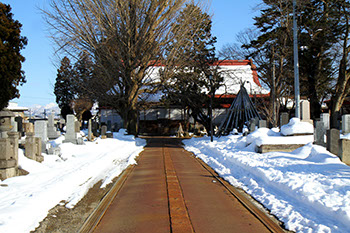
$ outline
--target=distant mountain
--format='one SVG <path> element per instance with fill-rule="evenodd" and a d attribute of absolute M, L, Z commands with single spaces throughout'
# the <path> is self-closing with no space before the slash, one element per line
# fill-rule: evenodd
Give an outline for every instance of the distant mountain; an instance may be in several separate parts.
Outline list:
<path fill-rule="evenodd" d="M 54 111 L 56 117 L 59 117 L 60 115 L 61 110 L 60 109 L 56 103 L 50 103 L 44 106 L 40 105 L 34 105 L 30 107 L 29 108 L 28 112 L 24 112 L 30 117 L 44 118 L 48 118 L 46 117 L 51 114 L 52 111 Z"/>
<path fill-rule="evenodd" d="M 30 109 L 24 113 L 29 117 L 38 118 L 48 118 L 46 117 L 52 113 L 50 112 L 54 111 L 55 115 L 55 118 L 59 118 L 60 116 L 61 111 L 57 104 L 55 103 L 50 103 L 44 106 L 40 105 L 34 105 L 28 108 Z M 91 111 L 92 115 L 96 115 L 98 112 L 98 105 L 99 104 L 95 103 L 92 108 Z"/>

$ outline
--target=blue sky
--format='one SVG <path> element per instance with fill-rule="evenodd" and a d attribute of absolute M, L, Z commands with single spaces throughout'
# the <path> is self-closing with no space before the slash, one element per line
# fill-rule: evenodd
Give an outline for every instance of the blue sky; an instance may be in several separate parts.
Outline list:
<path fill-rule="evenodd" d="M 26 60 L 23 64 L 23 69 L 25 73 L 27 81 L 20 89 L 21 98 L 10 100 L 16 102 L 21 106 L 30 107 L 36 104 L 45 105 L 56 101 L 53 93 L 53 89 L 57 72 L 57 58 L 54 57 L 54 51 L 52 43 L 48 37 L 47 28 L 37 7 L 44 7 L 48 5 L 49 0 L 4 0 L 0 2 L 11 5 L 14 18 L 22 23 L 22 35 L 27 37 L 28 44 L 22 53 Z M 216 48 L 219 49 L 225 44 L 235 42 L 237 33 L 245 29 L 253 26 L 253 17 L 260 13 L 252 9 L 263 0 L 212 0 L 210 12 L 213 16 L 213 23 L 212 34 L 218 38 Z"/>

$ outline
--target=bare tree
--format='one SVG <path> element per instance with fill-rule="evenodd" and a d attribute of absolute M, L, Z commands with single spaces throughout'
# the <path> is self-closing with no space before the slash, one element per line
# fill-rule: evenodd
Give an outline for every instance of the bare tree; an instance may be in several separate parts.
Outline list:
<path fill-rule="evenodd" d="M 58 48 L 74 57 L 83 52 L 89 55 L 94 63 L 94 79 L 91 83 L 90 91 L 99 102 L 108 105 L 116 110 L 121 116 L 129 133 L 137 133 L 137 119 L 138 101 L 140 94 L 156 92 L 162 80 L 155 80 L 149 77 L 153 69 L 153 65 L 161 62 L 165 65 L 171 65 L 172 57 L 176 55 L 179 47 L 184 46 L 185 40 L 172 43 L 174 37 L 191 29 L 187 27 L 192 17 L 184 18 L 184 24 L 174 29 L 174 23 L 181 10 L 190 0 L 71 0 L 51 0 L 51 10 L 43 10 L 46 20 L 52 31 L 52 37 Z M 171 46 L 172 50 L 165 53 L 165 48 Z"/>

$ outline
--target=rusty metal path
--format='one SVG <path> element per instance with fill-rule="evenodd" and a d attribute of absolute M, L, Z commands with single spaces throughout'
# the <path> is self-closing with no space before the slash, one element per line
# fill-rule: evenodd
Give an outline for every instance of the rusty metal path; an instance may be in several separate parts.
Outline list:
<path fill-rule="evenodd" d="M 147 147 L 140 155 L 138 163 L 132 170 L 121 187 L 97 226 L 92 229 L 96 232 L 176 232 L 218 232 L 222 233 L 229 232 L 283 232 L 282 228 L 261 213 L 255 213 L 260 211 L 250 203 L 244 205 L 245 199 L 235 197 L 235 193 L 209 169 L 205 164 L 201 163 L 182 148 L 178 139 L 162 138 L 149 138 Z"/>

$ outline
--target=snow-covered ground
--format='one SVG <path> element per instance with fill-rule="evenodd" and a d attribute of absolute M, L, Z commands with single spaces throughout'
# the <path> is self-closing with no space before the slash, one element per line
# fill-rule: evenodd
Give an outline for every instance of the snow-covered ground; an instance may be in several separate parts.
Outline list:
<path fill-rule="evenodd" d="M 242 188 L 260 202 L 284 223 L 287 229 L 299 232 L 350 232 L 350 168 L 339 160 L 337 156 L 330 153 L 324 148 L 312 144 L 314 136 L 282 136 L 278 129 L 271 129 L 262 128 L 245 137 L 238 135 L 234 135 L 218 138 L 211 144 L 209 137 L 199 138 L 194 138 L 184 141 L 185 147 L 212 167 L 224 178 L 234 185 Z M 59 204 L 72 208 L 97 181 L 103 180 L 102 188 L 130 164 L 136 163 L 134 159 L 142 149 L 145 144 L 145 140 L 139 139 L 135 140 L 132 136 L 125 136 L 123 131 L 114 135 L 114 139 L 98 139 L 94 142 L 85 142 L 85 145 L 62 144 L 62 137 L 51 143 L 61 146 L 62 156 L 44 155 L 45 159 L 42 164 L 25 158 L 21 149 L 19 153 L 19 163 L 22 168 L 28 171 L 30 175 L 11 178 L 0 182 L 0 232 L 28 232 L 38 226 L 39 222 L 47 216 L 48 210 Z M 281 152 L 273 152 L 261 154 L 255 152 L 257 146 L 263 144 L 280 144 L 301 143 L 307 144 L 291 153 Z M 294 118 L 284 130 L 298 134 L 311 130 L 306 127 L 302 127 Z M 350 135 L 344 135 L 343 138 L 350 138 Z"/>
<path fill-rule="evenodd" d="M 211 144 L 209 137 L 199 138 L 194 138 L 184 141 L 185 149 L 191 151 L 214 169 L 221 176 L 235 186 L 240 187 L 260 202 L 284 223 L 287 229 L 298 232 L 337 232 L 341 233 L 350 232 L 350 167 L 341 162 L 337 156 L 329 152 L 323 147 L 312 144 L 313 136 L 283 137 L 276 129 L 272 130 L 261 128 L 246 137 L 234 135 L 218 138 Z M 255 152 L 257 146 L 265 143 L 269 144 L 294 143 L 299 144 L 300 141 L 308 144 L 290 153 L 282 152 L 273 152 L 261 154 Z M 299 132 L 297 126 L 293 129 L 284 129 Z"/>
<path fill-rule="evenodd" d="M 114 139 L 98 139 L 93 142 L 85 142 L 85 145 L 75 145 L 71 143 L 66 143 L 62 144 L 63 137 L 59 138 L 52 143 L 60 146 L 63 154 L 60 156 L 49 155 L 43 154 L 45 159 L 43 163 L 38 163 L 25 157 L 22 150 L 19 150 L 19 166 L 30 173 L 28 175 L 10 178 L 0 182 L 0 232 L 22 233 L 34 230 L 46 216 L 49 210 L 58 204 L 66 205 L 66 207 L 71 208 L 81 199 L 94 184 L 101 180 L 103 181 L 102 188 L 109 183 L 116 177 L 129 165 L 135 163 L 135 158 L 141 151 L 146 142 L 141 139 L 136 139 L 132 136 L 125 136 L 123 130 L 119 133 L 114 134 Z"/>

